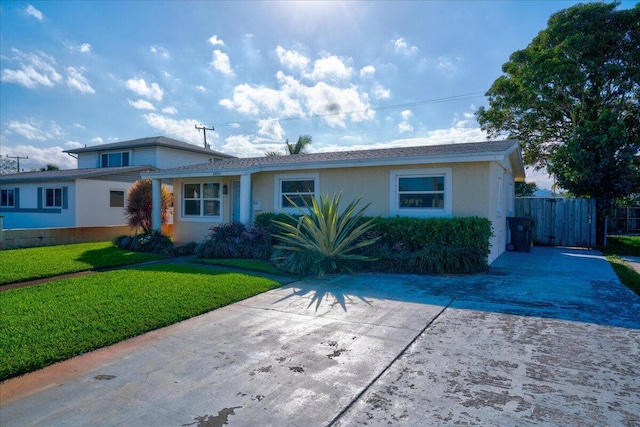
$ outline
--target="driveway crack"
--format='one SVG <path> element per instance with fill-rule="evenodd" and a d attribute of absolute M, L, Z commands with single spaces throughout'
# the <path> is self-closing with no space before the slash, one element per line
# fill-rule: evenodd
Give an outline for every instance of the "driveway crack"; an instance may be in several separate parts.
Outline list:
<path fill-rule="evenodd" d="M 384 368 L 370 382 L 327 424 L 327 427 L 331 427 L 335 425 L 350 408 L 382 377 L 407 351 L 417 340 L 421 336 L 425 333 L 430 326 L 452 305 L 456 298 L 452 298 L 446 306 L 444 306 L 440 312 L 429 321 L 426 325 Z"/>

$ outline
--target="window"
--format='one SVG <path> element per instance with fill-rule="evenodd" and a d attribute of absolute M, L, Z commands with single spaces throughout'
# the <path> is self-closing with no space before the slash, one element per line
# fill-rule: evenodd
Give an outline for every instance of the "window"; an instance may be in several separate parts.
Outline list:
<path fill-rule="evenodd" d="M 103 168 L 110 167 L 114 167 L 129 166 L 129 152 L 115 152 L 113 153 L 107 153 L 101 154 L 101 167 Z"/>
<path fill-rule="evenodd" d="M 185 183 L 183 186 L 183 216 L 198 217 L 221 217 L 221 184 L 217 182 L 213 183 Z"/>
<path fill-rule="evenodd" d="M 124 190 L 110 190 L 110 207 L 113 208 L 123 208 L 125 205 L 125 194 Z"/>
<path fill-rule="evenodd" d="M 319 174 L 311 174 L 309 175 L 282 175 L 276 176 L 276 184 L 277 188 L 276 195 L 276 207 L 285 211 L 296 211 L 294 204 L 303 209 L 305 204 L 310 205 L 313 196 L 317 195 Z"/>
<path fill-rule="evenodd" d="M 1 190 L 0 191 L 0 207 L 14 207 L 15 205 L 15 194 L 13 189 L 3 189 Z"/>
<path fill-rule="evenodd" d="M 62 207 L 62 188 L 47 188 L 45 191 L 45 207 L 49 208 L 58 207 Z"/>
<path fill-rule="evenodd" d="M 421 169 L 419 170 L 399 170 L 391 172 L 391 183 L 390 208 L 391 214 L 410 216 L 449 216 L 451 212 L 451 174 L 450 169 Z"/>

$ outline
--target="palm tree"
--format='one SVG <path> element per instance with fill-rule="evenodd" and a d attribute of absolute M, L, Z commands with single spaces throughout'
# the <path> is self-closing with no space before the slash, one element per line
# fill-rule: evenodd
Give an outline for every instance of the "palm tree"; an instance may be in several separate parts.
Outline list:
<path fill-rule="evenodd" d="M 288 154 L 299 154 L 304 153 L 305 148 L 312 143 L 312 137 L 309 135 L 301 135 L 298 139 L 296 143 L 289 143 L 288 138 L 286 141 L 286 145 Z"/>

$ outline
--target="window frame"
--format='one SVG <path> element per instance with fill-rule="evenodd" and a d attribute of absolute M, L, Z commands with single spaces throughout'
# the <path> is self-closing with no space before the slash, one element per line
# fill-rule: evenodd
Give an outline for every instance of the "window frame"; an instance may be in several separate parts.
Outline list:
<path fill-rule="evenodd" d="M 423 169 L 412 169 L 390 170 L 390 189 L 389 196 L 390 216 L 394 215 L 410 217 L 451 217 L 452 213 L 452 168 L 425 168 Z M 443 194 L 443 208 L 404 208 L 400 207 L 400 196 L 402 193 L 399 189 L 400 178 L 429 178 L 432 177 L 444 177 L 444 191 L 435 190 L 420 192 L 422 194 Z"/>
<path fill-rule="evenodd" d="M 126 197 L 127 193 L 126 190 L 122 189 L 112 188 L 113 189 L 109 189 L 109 208 L 112 209 L 122 209 L 126 207 L 127 202 Z M 122 193 L 122 199 L 123 203 L 122 206 L 114 206 L 112 203 L 112 193 L 114 193 L 117 192 Z"/>
<path fill-rule="evenodd" d="M 282 203 L 284 195 L 311 195 L 317 199 L 318 198 L 320 182 L 319 173 L 299 173 L 295 174 L 279 174 L 274 177 L 274 206 L 278 211 L 293 214 L 300 213 L 295 207 L 285 207 Z M 314 192 L 283 193 L 282 188 L 282 183 L 288 181 L 314 181 Z M 299 207 L 304 211 L 308 210 L 303 206 Z"/>
<path fill-rule="evenodd" d="M 105 152 L 100 154 L 100 168 L 119 167 L 123 167 L 131 165 L 130 159 L 131 155 L 129 151 L 116 151 L 112 152 Z M 111 165 L 110 158 L 118 154 L 120 158 L 119 165 Z M 126 159 L 126 165 L 125 162 L 125 157 Z M 105 158 L 106 160 L 106 166 L 105 163 Z"/>
<path fill-rule="evenodd" d="M 62 187 L 47 187 L 43 189 L 43 207 L 46 209 L 59 209 L 63 208 L 64 204 L 64 192 Z M 49 191 L 53 191 L 53 204 L 49 205 L 48 203 L 49 199 L 48 195 Z M 59 200 L 59 204 L 56 204 L 56 192 L 59 191 L 60 195 Z"/>
<path fill-rule="evenodd" d="M 180 187 L 180 208 L 181 206 L 180 218 L 185 221 L 204 222 L 221 222 L 223 219 L 224 205 L 223 188 L 222 190 L 223 184 L 222 180 L 214 180 L 210 181 L 182 181 Z M 207 201 L 218 202 L 219 209 L 218 215 L 204 215 L 205 203 Z M 205 197 L 204 190 L 204 185 L 209 184 L 218 185 L 217 196 L 219 197 Z M 186 214 L 186 205 L 188 201 L 199 201 L 199 214 Z M 187 185 L 198 185 L 199 187 L 198 193 L 200 197 L 186 197 L 186 191 L 185 189 Z"/>
<path fill-rule="evenodd" d="M 4 189 L 0 189 L 0 207 L 5 208 L 15 208 L 15 200 L 16 192 L 14 188 L 8 188 Z M 6 192 L 6 197 L 3 197 L 1 193 Z M 6 199 L 7 203 L 2 203 Z M 8 195 L 11 194 L 11 196 Z"/>

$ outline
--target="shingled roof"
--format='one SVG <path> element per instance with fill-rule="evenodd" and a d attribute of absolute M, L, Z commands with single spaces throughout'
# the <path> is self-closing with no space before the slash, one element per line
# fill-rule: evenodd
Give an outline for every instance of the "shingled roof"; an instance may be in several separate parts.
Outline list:
<path fill-rule="evenodd" d="M 141 166 L 131 166 L 121 167 L 99 168 L 71 169 L 64 170 L 24 172 L 0 176 L 0 183 L 4 184 L 18 182 L 55 181 L 72 181 L 78 179 L 107 179 L 115 181 L 134 181 L 140 178 L 140 173 L 158 169 L 149 165 L 143 165 Z"/>
<path fill-rule="evenodd" d="M 66 150 L 63 152 L 74 154 L 99 151 L 104 151 L 128 149 L 150 146 L 159 146 L 176 149 L 189 151 L 197 153 L 212 155 L 223 158 L 234 158 L 234 156 L 197 146 L 189 143 L 161 136 L 148 137 L 131 140 L 91 146 Z"/>
<path fill-rule="evenodd" d="M 252 173 L 260 171 L 274 171 L 292 169 L 304 169 L 338 167 L 352 166 L 397 165 L 440 162 L 451 162 L 477 160 L 495 160 L 499 157 L 503 158 L 514 153 L 519 144 L 516 140 L 503 140 L 472 143 L 464 143 L 409 147 L 404 147 L 351 151 L 344 151 L 247 158 L 235 158 L 194 165 L 161 170 L 144 174 L 146 177 L 165 178 L 187 176 L 209 175 L 213 173 L 224 175 L 246 172 Z M 518 153 L 517 157 L 522 166 L 522 160 Z"/>

